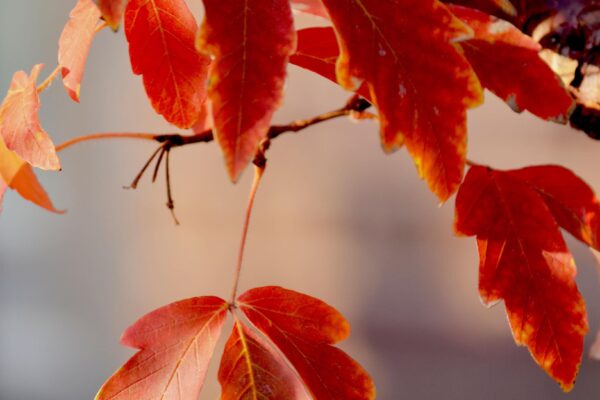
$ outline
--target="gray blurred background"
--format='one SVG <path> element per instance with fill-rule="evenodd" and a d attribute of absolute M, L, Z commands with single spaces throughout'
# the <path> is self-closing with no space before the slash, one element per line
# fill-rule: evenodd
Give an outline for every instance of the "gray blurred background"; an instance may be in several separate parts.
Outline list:
<path fill-rule="evenodd" d="M 515 347 L 502 305 L 488 310 L 481 305 L 477 291 L 477 254 L 474 240 L 452 236 L 453 200 L 441 208 L 418 176 L 405 150 L 386 157 L 380 148 L 376 124 L 340 120 L 320 125 L 298 135 L 285 135 L 275 141 L 269 154 L 270 166 L 258 196 L 252 223 L 241 289 L 265 285 L 280 285 L 320 297 L 343 312 L 353 325 L 353 335 L 341 345 L 373 374 L 380 399 L 563 399 L 564 393 L 532 360 L 526 349 Z M 198 295 L 228 296 L 251 174 L 247 172 L 237 186 L 228 181 L 219 149 L 214 144 L 190 146 L 173 152 L 174 195 L 181 227 L 175 227 L 166 208 L 163 180 L 152 186 L 146 179 L 137 191 L 123 191 L 155 147 L 148 142 L 109 141 L 84 144 L 61 154 L 63 172 L 39 174 L 57 207 L 69 209 L 64 217 L 48 213 L 8 192 L 0 220 L 0 400 L 49 400 L 92 399 L 103 382 L 134 352 L 119 345 L 120 333 L 140 316 L 166 303 Z M 92 49 L 82 89 L 82 104 L 72 103 L 58 81 L 42 96 L 42 122 L 57 144 L 79 134 L 107 131 L 172 132 L 146 101 L 140 78 L 132 75 L 123 33 L 113 34 L 107 30 L 100 33 Z M 570 129 L 516 114 L 488 93 L 486 105 L 469 113 L 470 158 L 502 168 L 556 162 L 570 167 L 600 191 L 599 144 Z M 46 62 L 45 76 L 55 67 L 57 40 L 75 0 L 0 0 L 0 89 L 5 92 L 14 71 Z M 285 104 L 276 117 L 276 123 L 314 115 L 342 105 L 349 95 L 320 77 L 291 66 Z M 580 270 L 578 282 L 588 305 L 591 332 L 586 343 L 586 352 L 600 324 L 600 293 L 595 260 L 585 247 L 568 238 Z M 571 399 L 596 399 L 600 391 L 600 363 L 585 359 Z M 210 373 L 202 399 L 217 399 L 216 364 Z M 300 17 L 298 26 L 316 22 L 308 17 Z"/>

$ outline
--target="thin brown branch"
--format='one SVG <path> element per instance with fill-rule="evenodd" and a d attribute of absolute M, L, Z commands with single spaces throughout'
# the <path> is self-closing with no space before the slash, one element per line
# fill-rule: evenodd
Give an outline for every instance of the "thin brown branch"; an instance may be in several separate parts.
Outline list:
<path fill-rule="evenodd" d="M 355 94 L 347 103 L 343 108 L 329 112 L 307 119 L 293 121 L 285 125 L 274 125 L 270 127 L 267 136 L 268 139 L 274 139 L 285 133 L 295 133 L 303 130 L 323 122 L 342 117 L 355 115 L 357 113 L 361 113 L 371 107 L 371 103 Z M 195 135 L 187 136 L 176 134 L 157 135 L 153 138 L 160 143 L 169 142 L 172 147 L 180 147 L 192 144 L 210 142 L 214 140 L 213 131 L 210 129 Z"/>
<path fill-rule="evenodd" d="M 47 89 L 51 84 L 57 76 L 58 76 L 62 69 L 60 65 L 54 69 L 51 73 L 37 88 L 37 92 L 40 93 Z"/>
<path fill-rule="evenodd" d="M 176 216 L 174 209 L 174 202 L 172 194 L 172 189 L 170 169 L 170 152 L 171 148 L 167 147 L 165 150 L 166 155 L 165 166 L 166 175 L 167 195 L 167 207 L 170 211 L 176 225 L 180 225 L 180 223 Z"/>
<path fill-rule="evenodd" d="M 84 142 L 97 140 L 116 139 L 131 139 L 152 141 L 156 140 L 157 135 L 153 134 L 143 133 L 136 133 L 126 132 L 124 133 L 100 133 L 92 134 L 76 137 L 56 146 L 56 151 L 59 152 L 71 147 L 72 146 Z"/>

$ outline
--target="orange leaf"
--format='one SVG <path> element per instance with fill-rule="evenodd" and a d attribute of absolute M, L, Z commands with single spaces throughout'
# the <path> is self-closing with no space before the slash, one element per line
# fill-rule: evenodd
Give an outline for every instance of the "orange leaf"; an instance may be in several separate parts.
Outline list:
<path fill-rule="evenodd" d="M 30 165 L 28 164 L 12 151 L 7 148 L 1 137 L 0 140 L 0 210 L 2 202 L 2 196 L 7 186 L 15 190 L 24 198 L 51 212 L 62 213 L 54 208 L 53 204 L 37 179 Z"/>
<path fill-rule="evenodd" d="M 466 144 L 466 110 L 482 102 L 481 88 L 477 78 L 467 61 L 453 42 L 469 37 L 471 30 L 456 18 L 438 0 L 323 0 L 336 29 L 342 53 L 337 63 L 337 79 L 346 89 L 355 90 L 363 80 L 368 86 L 372 102 L 377 106 L 380 116 L 382 142 L 385 149 L 391 151 L 405 143 L 417 166 L 419 172 L 434 193 L 444 202 L 457 190 L 462 178 L 465 164 Z"/>
<path fill-rule="evenodd" d="M 477 166 L 471 168 L 457 196 L 455 229 L 458 233 L 476 237 L 480 256 L 480 270 L 479 289 L 483 302 L 490 304 L 503 299 L 516 343 L 527 346 L 537 363 L 567 391 L 573 386 L 581 360 L 583 348 L 583 338 L 588 329 L 585 305 L 576 285 L 575 279 L 576 271 L 574 261 L 561 235 L 554 210 L 548 206 L 537 188 L 529 183 L 530 170 L 499 171 Z M 553 167 L 538 167 L 537 173 L 551 174 Z"/>
<path fill-rule="evenodd" d="M 197 24 L 184 0 L 130 0 L 125 11 L 125 29 L 133 72 L 138 75 L 142 75 L 146 91 L 156 112 L 164 116 L 166 120 L 181 128 L 189 128 L 195 124 L 199 117 L 206 97 L 206 81 L 210 60 L 195 49 L 194 44 Z"/>
<path fill-rule="evenodd" d="M 219 380 L 222 386 L 221 400 L 281 399 L 290 400 L 309 399 L 302 384 L 275 349 L 273 345 L 267 342 L 250 328 L 237 320 L 230 337 L 226 344 L 219 371 Z"/>
<path fill-rule="evenodd" d="M 90 0 L 79 0 L 77 4 L 70 14 L 70 20 L 65 26 L 59 41 L 59 47 L 58 60 L 59 64 L 62 68 L 63 83 L 69 95 L 74 101 L 79 102 L 80 96 L 80 85 L 83 78 L 85 66 L 91 45 L 93 39 L 95 35 L 97 23 L 101 15 L 97 6 Z"/>
<path fill-rule="evenodd" d="M 359 364 L 342 351 L 332 345 L 346 338 L 349 333 L 349 325 L 339 312 L 316 298 L 278 287 L 264 287 L 250 290 L 239 297 L 238 306 L 252 323 L 270 339 L 281 351 L 295 368 L 314 398 L 331 400 L 340 399 L 375 399 L 375 387 L 367 373 Z"/>
<path fill-rule="evenodd" d="M 532 39 L 507 22 L 475 10 L 452 5 L 451 11 L 472 28 L 475 34 L 474 38 L 461 43 L 467 57 L 480 79 L 483 86 L 493 92 L 508 103 L 515 111 L 519 112 L 526 109 L 543 119 L 550 119 L 566 123 L 574 102 L 559 78 L 539 56 L 540 46 Z"/>
<path fill-rule="evenodd" d="M 282 97 L 288 59 L 295 49 L 295 34 L 289 0 L 268 0 L 248 2 L 247 0 L 204 0 L 206 16 L 198 38 L 198 48 L 214 57 L 215 61 L 211 72 L 209 92 L 213 114 L 215 136 L 224 152 L 228 171 L 232 180 L 236 180 L 254 156 L 261 141 L 266 138 L 273 114 L 280 104 Z"/>
<path fill-rule="evenodd" d="M 600 251 L 600 203 L 593 191 L 585 182 L 571 171 L 563 167 L 551 165 L 549 166 L 533 166 L 514 171 L 518 178 L 526 182 L 537 191 L 552 213 L 558 224 L 582 242 Z"/>
<path fill-rule="evenodd" d="M 293 8 L 299 11 L 321 17 L 325 18 L 329 18 L 327 11 L 320 0 L 292 0 L 292 4 Z"/>
<path fill-rule="evenodd" d="M 93 0 L 97 3 L 102 15 L 102 17 L 109 25 L 115 32 L 118 29 L 121 22 L 126 4 L 126 0 Z"/>
<path fill-rule="evenodd" d="M 19 71 L 14 74 L 9 91 L 0 108 L 0 135 L 7 147 L 33 166 L 48 170 L 60 170 L 60 163 L 53 144 L 49 136 L 42 128 L 38 116 L 40 105 L 36 84 L 37 79 L 43 66 L 39 63 L 33 69 L 29 77 L 25 71 Z"/>
<path fill-rule="evenodd" d="M 159 309 L 143 317 L 125 332 L 122 338 L 123 345 L 141 349 L 103 385 L 96 397 L 97 400 L 118 399 L 129 399 L 144 400 L 157 399 L 170 400 L 197 399 L 204 382 L 209 362 L 222 329 L 228 306 L 224 300 L 214 297 L 199 297 L 177 302 Z"/>

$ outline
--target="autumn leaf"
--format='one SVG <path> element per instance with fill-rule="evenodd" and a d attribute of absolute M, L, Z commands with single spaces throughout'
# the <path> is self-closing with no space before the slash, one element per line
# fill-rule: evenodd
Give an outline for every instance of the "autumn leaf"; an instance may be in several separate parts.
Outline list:
<path fill-rule="evenodd" d="M 197 399 L 204 382 L 209 362 L 222 329 L 228 306 L 225 301 L 215 297 L 199 297 L 177 302 L 159 309 L 143 317 L 125 332 L 121 340 L 124 345 L 140 349 L 130 360 L 107 381 L 96 396 L 96 400 L 121 399 L 152 400 L 157 399 L 170 400 Z"/>
<path fill-rule="evenodd" d="M 221 400 L 285 399 L 290 400 L 309 399 L 302 384 L 275 349 L 273 344 L 267 342 L 249 327 L 236 319 L 231 335 L 226 344 L 218 375 L 222 388 Z"/>
<path fill-rule="evenodd" d="M 198 38 L 198 48 L 214 57 L 214 64 L 211 71 L 209 89 L 214 122 L 214 133 L 224 153 L 230 178 L 235 181 L 254 156 L 261 141 L 266 138 L 273 114 L 281 102 L 288 60 L 295 49 L 295 34 L 289 0 L 270 0 L 250 2 L 243 0 L 204 0 L 205 10 L 205 19 Z"/>
<path fill-rule="evenodd" d="M 126 4 L 128 0 L 94 0 L 101 12 L 103 18 L 115 32 L 119 27 L 122 19 Z"/>
<path fill-rule="evenodd" d="M 383 2 L 378 0 L 323 0 L 337 32 L 341 53 L 337 63 L 337 76 L 340 84 L 349 90 L 356 90 L 364 80 L 369 89 L 371 100 L 379 109 L 382 141 L 385 150 L 391 151 L 405 144 L 413 158 L 420 174 L 427 182 L 432 191 L 444 202 L 456 191 L 462 179 L 465 164 L 466 144 L 466 110 L 482 102 L 482 92 L 477 77 L 454 42 L 465 39 L 472 34 L 469 28 L 452 15 L 445 6 L 436 0 L 392 0 Z"/>
<path fill-rule="evenodd" d="M 296 52 L 290 58 L 291 63 L 316 73 L 334 82 L 337 82 L 336 71 L 336 61 L 340 54 L 335 33 L 331 27 L 316 27 L 299 30 L 297 33 L 298 39 Z"/>
<path fill-rule="evenodd" d="M 506 15 L 510 16 L 514 16 L 517 14 L 517 10 L 510 0 L 444 0 L 444 2 L 479 10 L 488 14 L 494 15 L 499 14 L 502 16 Z"/>
<path fill-rule="evenodd" d="M 551 165 L 540 167 L 529 167 L 521 169 L 516 172 L 520 178 L 537 191 L 548 207 L 559 225 L 579 240 L 595 249 L 600 251 L 600 203 L 592 189 L 580 178 L 571 171 L 561 166 Z"/>
<path fill-rule="evenodd" d="M 60 170 L 60 163 L 53 144 L 49 136 L 42 128 L 38 116 L 40 105 L 36 84 L 39 74 L 43 66 L 39 64 L 33 67 L 30 77 L 23 71 L 19 71 L 14 74 L 8 93 L 0 108 L 0 135 L 7 147 L 32 166 L 47 170 Z"/>
<path fill-rule="evenodd" d="M 63 82 L 66 89 L 70 96 L 74 101 L 79 102 L 80 96 L 80 87 L 84 72 L 85 66 L 93 38 L 95 37 L 97 23 L 101 15 L 97 6 L 90 0 L 79 0 L 77 4 L 70 14 L 70 20 L 66 25 L 60 37 L 59 44 L 58 62 L 62 69 Z"/>
<path fill-rule="evenodd" d="M 181 128 L 189 128 L 195 124 L 199 117 L 206 97 L 206 82 L 210 60 L 195 49 L 194 45 L 197 23 L 184 0 L 130 0 L 125 11 L 125 29 L 133 72 L 138 75 L 142 75 L 146 91 L 156 112 L 164 116 L 167 121 Z"/>
<path fill-rule="evenodd" d="M 309 14 L 310 14 L 324 18 L 329 18 L 327 11 L 320 0 L 292 0 L 292 7 L 296 10 Z"/>
<path fill-rule="evenodd" d="M 559 78 L 538 55 L 541 46 L 509 23 L 475 10 L 452 5 L 451 11 L 474 30 L 474 38 L 460 43 L 467 58 L 475 70 L 483 86 L 493 92 L 508 103 L 517 112 L 528 110 L 540 118 L 566 123 L 574 102 Z"/>
<path fill-rule="evenodd" d="M 331 27 L 314 27 L 297 31 L 298 41 L 296 52 L 290 57 L 290 63 L 318 74 L 333 82 L 337 83 L 336 68 L 336 63 L 340 53 L 335 33 Z M 367 86 L 363 84 L 356 92 L 362 96 L 368 99 L 370 94 Z"/>
<path fill-rule="evenodd" d="M 375 399 L 375 387 L 365 370 L 355 361 L 339 349 L 332 345 L 346 338 L 349 333 L 349 324 L 339 312 L 316 298 L 278 287 L 264 287 L 250 290 L 239 297 L 237 304 L 240 309 L 250 321 L 274 343 L 294 367 L 315 399 L 345 399 Z"/>
<path fill-rule="evenodd" d="M 559 225 L 574 231 L 575 224 L 585 225 L 592 221 L 588 212 L 598 213 L 597 201 L 592 206 L 587 191 L 571 176 L 565 185 L 555 184 L 552 180 L 569 173 L 553 166 L 530 167 L 522 170 L 498 171 L 479 166 L 471 167 L 457 196 L 455 229 L 461 235 L 476 236 L 480 257 L 479 292 L 484 303 L 491 304 L 500 300 L 504 301 L 515 341 L 528 347 L 536 362 L 567 391 L 573 387 L 583 353 L 583 338 L 588 329 L 585 305 L 575 283 L 575 264 L 560 232 Z M 576 204 L 585 204 L 589 209 L 573 210 Z M 567 192 L 574 184 L 579 192 L 571 193 Z M 571 194 L 578 199 L 564 201 Z"/>
<path fill-rule="evenodd" d="M 55 208 L 45 191 L 42 187 L 33 171 L 32 167 L 12 151 L 7 148 L 1 137 L 0 140 L 0 212 L 2 208 L 2 199 L 4 193 L 8 187 L 15 190 L 24 198 L 49 211 L 57 213 L 64 213 Z"/>

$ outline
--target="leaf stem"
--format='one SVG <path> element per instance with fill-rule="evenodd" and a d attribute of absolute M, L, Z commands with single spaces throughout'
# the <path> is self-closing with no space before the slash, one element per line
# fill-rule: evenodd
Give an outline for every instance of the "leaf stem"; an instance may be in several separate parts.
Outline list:
<path fill-rule="evenodd" d="M 253 183 L 250 192 L 244 221 L 243 225 L 242 234 L 236 268 L 234 274 L 234 281 L 231 294 L 230 305 L 235 304 L 239 283 L 243 261 L 245 245 L 246 245 L 247 235 L 255 197 L 264 173 L 266 165 L 263 164 L 259 166 L 254 165 L 255 171 Z"/>
<path fill-rule="evenodd" d="M 94 34 L 96 34 L 105 28 L 108 27 L 108 23 L 104 21 L 100 23 L 96 26 L 96 28 Z"/>
<path fill-rule="evenodd" d="M 40 93 L 47 89 L 51 84 L 56 77 L 58 76 L 62 69 L 60 65 L 58 65 L 51 73 L 37 88 L 37 92 Z"/>
<path fill-rule="evenodd" d="M 125 132 L 123 133 L 99 133 L 87 135 L 76 137 L 65 142 L 61 144 L 56 147 L 56 151 L 59 152 L 64 150 L 72 146 L 83 142 L 95 140 L 116 139 L 134 139 L 151 141 L 155 141 L 157 135 L 153 134 L 143 133 L 137 133 Z"/>

